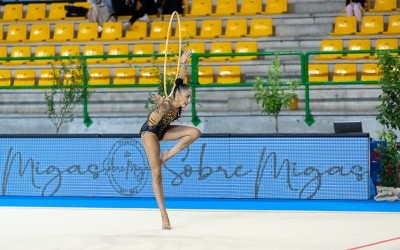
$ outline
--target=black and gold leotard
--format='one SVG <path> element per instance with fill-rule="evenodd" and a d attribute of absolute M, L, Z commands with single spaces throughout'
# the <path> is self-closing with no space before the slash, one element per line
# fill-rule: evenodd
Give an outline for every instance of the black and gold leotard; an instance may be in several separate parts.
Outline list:
<path fill-rule="evenodd" d="M 153 125 L 149 125 L 149 122 L 150 116 L 154 111 L 158 112 L 160 111 L 160 107 L 156 105 L 155 104 L 149 113 L 149 114 L 147 119 L 140 129 L 140 134 L 144 133 L 145 132 L 150 132 L 156 134 L 159 140 L 162 140 L 166 131 L 167 131 L 169 127 L 172 122 L 179 118 L 179 112 L 177 113 L 175 108 L 170 105 L 164 116 L 162 118 L 157 124 Z"/>

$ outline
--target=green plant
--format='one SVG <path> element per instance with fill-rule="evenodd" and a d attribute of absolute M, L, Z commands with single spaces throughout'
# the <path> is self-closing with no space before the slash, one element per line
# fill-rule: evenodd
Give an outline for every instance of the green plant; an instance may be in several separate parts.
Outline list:
<path fill-rule="evenodd" d="M 280 113 L 283 109 L 288 107 L 293 98 L 297 98 L 296 91 L 298 87 L 298 82 L 290 80 L 286 85 L 281 83 L 282 65 L 280 60 L 277 56 L 273 59 L 271 68 L 268 70 L 267 75 L 268 78 L 266 86 L 261 76 L 256 78 L 255 89 L 256 90 L 255 95 L 256 102 L 261 106 L 264 114 L 272 115 L 275 119 L 275 129 L 278 134 L 279 132 L 279 122 L 278 118 Z"/>
<path fill-rule="evenodd" d="M 378 174 L 380 178 L 380 185 L 390 187 L 395 187 L 399 186 L 400 170 L 400 153 L 395 130 L 400 129 L 400 59 L 396 56 L 392 55 L 387 52 L 380 52 L 378 55 L 380 72 L 383 74 L 379 82 L 382 92 L 378 97 L 381 102 L 378 106 L 379 113 L 377 119 L 383 126 L 383 130 L 378 133 L 378 138 L 386 143 L 378 145 L 376 151 L 379 155 L 378 160 L 381 164 L 381 168 Z"/>
<path fill-rule="evenodd" d="M 86 78 L 89 75 L 87 71 L 80 61 L 65 60 L 61 60 L 61 65 L 52 65 L 53 84 L 49 91 L 45 91 L 45 99 L 47 106 L 46 114 L 56 128 L 56 132 L 57 134 L 62 126 L 63 125 L 73 121 L 76 115 L 74 111 L 77 105 L 82 104 L 82 101 L 90 96 L 90 92 L 87 88 L 83 88 L 84 84 L 84 70 L 86 70 Z"/>

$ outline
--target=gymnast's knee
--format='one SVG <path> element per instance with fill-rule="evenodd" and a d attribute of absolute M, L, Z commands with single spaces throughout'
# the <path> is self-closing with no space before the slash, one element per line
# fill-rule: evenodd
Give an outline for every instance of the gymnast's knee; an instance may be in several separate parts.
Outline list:
<path fill-rule="evenodd" d="M 161 171 L 154 171 L 152 174 L 153 181 L 157 183 L 161 183 L 162 181 L 162 176 Z"/>
<path fill-rule="evenodd" d="M 199 130 L 200 129 L 194 128 L 193 127 L 192 136 L 197 139 L 198 138 L 201 136 L 201 131 Z"/>

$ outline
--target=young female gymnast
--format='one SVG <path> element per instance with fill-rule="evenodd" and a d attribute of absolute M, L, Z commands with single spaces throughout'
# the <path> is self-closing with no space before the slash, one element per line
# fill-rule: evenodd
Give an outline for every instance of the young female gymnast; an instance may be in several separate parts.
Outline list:
<path fill-rule="evenodd" d="M 180 117 L 182 109 L 188 106 L 191 100 L 191 88 L 182 81 L 185 79 L 185 71 L 186 61 L 192 54 L 191 50 L 186 50 L 182 55 L 180 59 L 181 67 L 178 77 L 175 82 L 176 85 L 171 96 L 161 96 L 156 93 L 152 93 L 152 99 L 156 102 L 140 131 L 142 141 L 152 173 L 152 184 L 157 203 L 161 213 L 162 225 L 162 230 L 172 230 L 164 202 L 164 196 L 162 182 L 162 174 L 161 165 L 187 147 L 199 137 L 201 133 L 197 128 L 189 126 L 179 125 L 170 125 L 170 123 Z M 163 152 L 160 157 L 160 141 L 170 141 L 173 140 L 179 140 L 171 149 Z"/>

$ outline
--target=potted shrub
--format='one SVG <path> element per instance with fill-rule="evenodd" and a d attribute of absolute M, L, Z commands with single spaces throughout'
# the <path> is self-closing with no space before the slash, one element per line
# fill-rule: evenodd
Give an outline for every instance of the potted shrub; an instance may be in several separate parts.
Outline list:
<path fill-rule="evenodd" d="M 285 108 L 288 108 L 290 104 L 296 104 L 291 107 L 297 109 L 297 96 L 296 91 L 298 87 L 298 81 L 290 81 L 286 84 L 282 84 L 281 80 L 282 66 L 280 59 L 276 56 L 273 60 L 271 68 L 267 71 L 267 77 L 268 79 L 266 85 L 261 77 L 256 77 L 255 90 L 256 90 L 255 95 L 256 102 L 262 107 L 263 113 L 266 113 L 268 115 L 272 115 L 275 119 L 275 131 L 279 134 L 279 120 L 278 120 L 280 112 Z"/>

